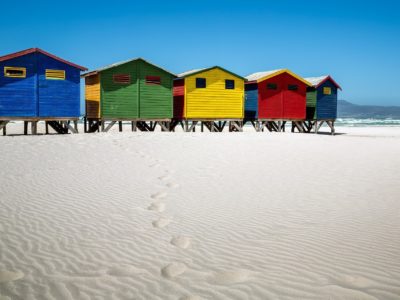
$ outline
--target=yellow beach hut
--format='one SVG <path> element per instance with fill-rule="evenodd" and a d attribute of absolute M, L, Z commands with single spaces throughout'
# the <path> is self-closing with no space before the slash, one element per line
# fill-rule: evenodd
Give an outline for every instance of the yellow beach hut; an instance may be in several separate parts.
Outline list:
<path fill-rule="evenodd" d="M 218 66 L 214 66 L 207 68 L 193 70 L 178 74 L 178 78 L 174 80 L 174 86 L 173 90 L 174 96 L 174 126 L 181 124 L 185 131 L 194 131 L 196 124 L 200 123 L 203 131 L 203 126 L 207 127 L 210 131 L 222 131 L 228 122 L 230 131 L 242 131 L 244 112 L 244 88 L 245 78 Z"/>

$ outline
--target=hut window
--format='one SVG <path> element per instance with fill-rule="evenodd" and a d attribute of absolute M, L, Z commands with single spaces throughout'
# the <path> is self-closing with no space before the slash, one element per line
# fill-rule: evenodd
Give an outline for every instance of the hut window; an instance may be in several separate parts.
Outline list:
<path fill-rule="evenodd" d="M 229 79 L 225 80 L 225 89 L 234 89 L 235 87 L 235 81 L 233 80 L 227 80 Z"/>
<path fill-rule="evenodd" d="M 298 85 L 288 85 L 288 90 L 295 91 L 299 90 L 298 89 Z"/>
<path fill-rule="evenodd" d="M 160 76 L 146 76 L 145 81 L 146 79 L 146 84 L 151 85 L 159 85 L 161 84 L 161 80 Z"/>
<path fill-rule="evenodd" d="M 323 90 L 323 94 L 326 95 L 331 95 L 332 93 L 331 87 L 324 87 Z"/>
<path fill-rule="evenodd" d="M 5 77 L 20 78 L 26 78 L 26 68 L 18 67 L 4 67 L 4 75 Z"/>
<path fill-rule="evenodd" d="M 268 83 L 267 85 L 267 89 L 270 90 L 277 90 L 277 84 L 273 83 Z"/>
<path fill-rule="evenodd" d="M 131 82 L 131 75 L 129 74 L 114 74 L 113 77 L 113 82 L 119 84 L 130 84 Z"/>
<path fill-rule="evenodd" d="M 65 80 L 65 72 L 64 70 L 60 70 L 46 69 L 45 72 L 46 79 L 55 80 Z"/>
<path fill-rule="evenodd" d="M 206 78 L 196 78 L 196 88 L 206 88 Z"/>

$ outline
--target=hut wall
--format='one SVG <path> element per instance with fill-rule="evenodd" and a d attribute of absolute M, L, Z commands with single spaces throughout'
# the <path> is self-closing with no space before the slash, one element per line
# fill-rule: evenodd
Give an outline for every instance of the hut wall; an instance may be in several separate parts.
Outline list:
<path fill-rule="evenodd" d="M 100 83 L 100 75 L 98 74 L 94 74 L 96 75 L 92 75 L 85 78 L 85 92 L 86 112 L 86 116 L 89 118 L 100 118 Z"/>
<path fill-rule="evenodd" d="M 337 117 L 337 87 L 329 80 L 327 80 L 318 88 L 317 93 L 317 119 L 336 119 Z M 330 87 L 331 89 L 331 94 L 326 96 L 323 92 L 324 87 Z"/>
<path fill-rule="evenodd" d="M 189 76 L 185 80 L 185 87 L 186 91 L 185 98 L 185 117 L 191 119 L 241 119 L 244 115 L 244 80 L 220 69 L 212 69 L 207 71 Z M 196 88 L 196 78 L 206 78 L 206 88 Z M 235 84 L 235 89 L 225 89 L 225 80 L 234 80 Z"/>
<path fill-rule="evenodd" d="M 174 102 L 173 106 L 174 112 L 174 118 L 177 119 L 181 119 L 185 117 L 184 113 L 185 95 L 185 79 L 177 79 L 173 81 L 173 96 Z"/>
<path fill-rule="evenodd" d="M 113 118 L 117 119 L 130 118 L 134 119 L 139 117 L 139 104 L 138 97 L 139 99 L 138 78 L 138 67 L 135 61 L 101 71 L 100 84 L 101 82 L 101 114 L 103 118 Z M 124 79 L 129 78 L 129 81 L 121 83 L 121 77 L 124 82 Z"/>
<path fill-rule="evenodd" d="M 172 92 L 173 86 L 173 76 L 165 71 L 143 61 L 139 60 L 137 63 L 140 71 L 139 74 L 139 85 L 140 89 L 139 94 L 139 117 L 145 119 L 164 119 L 173 117 L 173 96 Z M 158 76 L 160 80 L 160 84 L 152 82 L 146 79 L 157 79 Z"/>
<path fill-rule="evenodd" d="M 37 116 L 37 92 L 36 57 L 34 53 L 0 62 L 0 117 L 33 117 Z M 4 67 L 21 67 L 26 68 L 26 78 L 18 78 L 6 77 L 4 71 Z"/>
<path fill-rule="evenodd" d="M 80 117 L 80 70 L 64 63 L 47 56 L 37 52 L 37 61 L 38 85 L 39 117 Z M 46 78 L 46 69 L 55 70 L 60 70 L 65 71 L 65 79 L 50 79 Z"/>
<path fill-rule="evenodd" d="M 258 114 L 260 119 L 283 119 L 298 120 L 305 119 L 306 113 L 306 84 L 287 73 L 283 73 L 281 74 L 258 83 L 259 106 L 259 110 Z M 289 86 L 297 86 L 297 90 L 293 90 L 289 89 Z M 273 85 L 277 87 L 273 89 L 269 87 Z"/>
<path fill-rule="evenodd" d="M 316 108 L 317 96 L 317 92 L 314 87 L 309 87 L 308 89 L 307 87 L 306 102 L 306 119 L 310 120 L 314 120 L 316 117 Z"/>
<path fill-rule="evenodd" d="M 245 119 L 257 119 L 258 117 L 258 84 L 256 83 L 248 83 L 250 84 L 245 84 Z"/>

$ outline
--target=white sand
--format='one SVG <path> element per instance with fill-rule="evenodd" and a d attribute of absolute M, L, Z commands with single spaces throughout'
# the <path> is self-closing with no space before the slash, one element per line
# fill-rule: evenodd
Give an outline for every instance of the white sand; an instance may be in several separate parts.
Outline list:
<path fill-rule="evenodd" d="M 302 299 L 400 299 L 400 128 L 337 128 L 347 134 L 335 136 L 306 134 L 236 133 L 123 133 L 0 137 L 0 299 Z"/>

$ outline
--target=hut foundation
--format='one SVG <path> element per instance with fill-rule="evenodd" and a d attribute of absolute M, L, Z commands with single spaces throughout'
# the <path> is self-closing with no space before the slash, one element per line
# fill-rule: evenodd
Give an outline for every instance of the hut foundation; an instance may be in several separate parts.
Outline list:
<path fill-rule="evenodd" d="M 170 127 L 171 121 L 169 120 L 142 120 L 138 119 L 132 120 L 124 119 L 126 120 L 114 120 L 100 119 L 98 120 L 89 120 L 87 125 L 88 131 L 86 132 L 96 132 L 94 131 L 108 132 L 118 121 L 118 128 L 119 132 L 123 132 L 123 122 L 125 121 L 131 123 L 131 132 L 135 132 L 138 130 L 143 131 L 147 131 L 151 132 L 156 130 L 157 126 L 159 127 L 162 132 L 170 131 Z"/>
<path fill-rule="evenodd" d="M 30 126 L 30 131 L 32 135 L 38 135 L 38 126 L 37 126 L 39 122 L 44 121 L 45 123 L 45 133 L 48 134 L 49 132 L 49 127 L 51 127 L 55 132 L 59 134 L 78 133 L 78 118 L 67 119 L 63 118 L 10 118 L 6 119 L 0 120 L 0 128 L 3 132 L 3 136 L 7 134 L 6 128 L 7 124 L 11 121 L 22 121 L 24 125 L 24 129 L 23 134 L 28 136 L 28 130 Z"/>
<path fill-rule="evenodd" d="M 335 128 L 334 124 L 335 120 L 308 120 L 301 122 L 302 127 L 303 125 L 304 131 L 305 132 L 310 133 L 312 132 L 316 134 L 319 133 L 320 129 L 323 125 L 325 123 L 327 124 L 330 129 L 331 132 L 330 132 L 333 136 L 335 133 Z"/>

